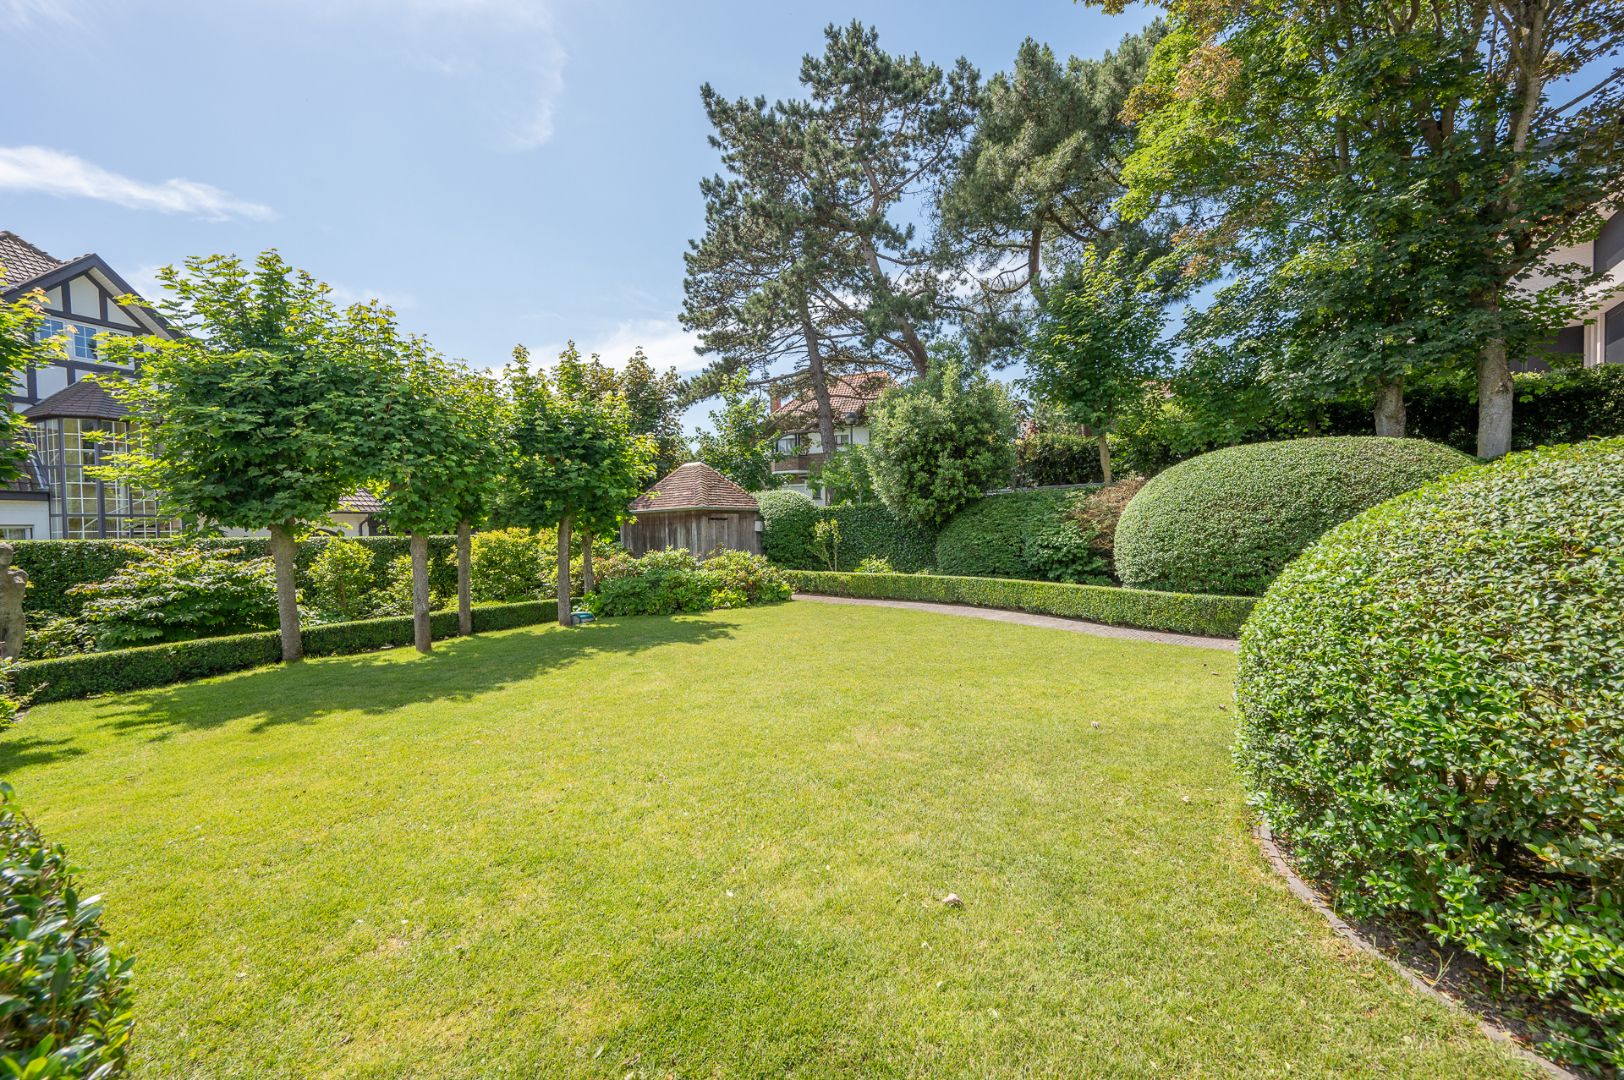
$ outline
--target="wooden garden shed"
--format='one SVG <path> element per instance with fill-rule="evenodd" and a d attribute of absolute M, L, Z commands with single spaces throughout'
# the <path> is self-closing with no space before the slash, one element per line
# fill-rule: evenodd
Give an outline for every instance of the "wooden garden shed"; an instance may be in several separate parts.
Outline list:
<path fill-rule="evenodd" d="M 755 497 L 711 467 L 695 461 L 679 466 L 628 506 L 636 519 L 621 526 L 621 543 L 632 555 L 641 555 L 649 551 L 684 548 L 703 558 L 725 548 L 761 553 L 759 509 Z"/>

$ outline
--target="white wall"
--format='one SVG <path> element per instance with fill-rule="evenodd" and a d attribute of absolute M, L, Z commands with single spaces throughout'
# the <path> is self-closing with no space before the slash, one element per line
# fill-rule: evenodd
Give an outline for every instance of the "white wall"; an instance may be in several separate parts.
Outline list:
<path fill-rule="evenodd" d="M 0 500 L 0 525 L 11 526 L 28 526 L 32 528 L 32 539 L 51 539 L 48 506 L 45 500 Z"/>

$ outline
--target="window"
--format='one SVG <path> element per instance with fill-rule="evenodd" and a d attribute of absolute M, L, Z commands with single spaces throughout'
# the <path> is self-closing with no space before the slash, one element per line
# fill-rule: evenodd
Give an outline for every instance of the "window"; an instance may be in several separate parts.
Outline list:
<path fill-rule="evenodd" d="M 799 454 L 799 435 L 786 435 L 780 437 L 776 442 L 777 451 L 780 455 L 791 456 Z"/>
<path fill-rule="evenodd" d="M 32 539 L 33 529 L 31 525 L 0 525 L 0 541 L 15 541 Z"/>
<path fill-rule="evenodd" d="M 1551 370 L 1553 360 L 1559 357 L 1570 357 L 1581 364 L 1584 353 L 1584 325 L 1563 328 L 1544 341 L 1532 345 L 1528 355 L 1523 360 L 1510 364 L 1512 371 L 1523 371 L 1542 372 Z"/>
<path fill-rule="evenodd" d="M 99 333 L 113 332 L 49 317 L 42 321 L 36 333 L 36 339 L 41 341 L 57 338 L 66 338 L 65 349 L 68 356 L 73 359 L 87 361 L 100 361 L 96 338 Z"/>
<path fill-rule="evenodd" d="M 1615 214 L 1604 224 L 1595 241 L 1595 269 L 1599 272 L 1606 271 L 1624 261 L 1624 210 Z"/>
<path fill-rule="evenodd" d="M 1603 355 L 1603 363 L 1624 363 L 1624 302 L 1609 310 L 1605 317 Z"/>
<path fill-rule="evenodd" d="M 124 422 L 66 418 L 48 420 L 34 425 L 32 435 L 40 472 L 51 492 L 52 535 L 70 539 L 118 538 L 156 538 L 173 534 L 176 523 L 160 516 L 154 495 L 115 479 L 99 480 L 89 471 L 93 466 L 105 464 L 128 447 L 128 426 Z"/>

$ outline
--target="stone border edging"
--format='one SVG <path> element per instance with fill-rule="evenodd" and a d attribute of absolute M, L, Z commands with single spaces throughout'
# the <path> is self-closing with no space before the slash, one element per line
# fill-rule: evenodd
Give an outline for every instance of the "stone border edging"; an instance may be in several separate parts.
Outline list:
<path fill-rule="evenodd" d="M 824 603 L 886 607 L 976 618 L 1043 628 L 1058 629 L 1100 636 L 1232 651 L 1238 646 L 1234 639 L 1145 630 L 1006 609 L 937 602 L 850 597 L 796 592 L 792 599 Z"/>
<path fill-rule="evenodd" d="M 1465 1012 L 1490 1039 L 1504 1046 L 1527 1062 L 1537 1066 L 1557 1080 L 1586 1080 L 1582 1076 L 1563 1067 L 1523 1045 L 1508 1031 L 1437 989 L 1404 963 L 1382 951 L 1336 914 L 1321 896 L 1295 872 L 1275 842 L 1267 822 L 1260 820 L 1253 830 L 1253 835 L 1271 868 L 1283 879 L 1291 892 L 1323 917 L 1335 933 L 1360 950 L 1381 960 L 1413 988 L 1457 1011 Z"/>

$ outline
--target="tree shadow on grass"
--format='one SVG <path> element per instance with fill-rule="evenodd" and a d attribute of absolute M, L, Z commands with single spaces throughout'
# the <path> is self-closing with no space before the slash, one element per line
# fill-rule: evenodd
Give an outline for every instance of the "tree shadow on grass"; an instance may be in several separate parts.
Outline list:
<path fill-rule="evenodd" d="M 8 776 L 18 769 L 70 759 L 85 754 L 84 748 L 77 746 L 71 738 L 44 738 L 28 735 L 20 737 L 8 737 L 0 746 L 0 778 Z"/>
<path fill-rule="evenodd" d="M 158 742 L 181 732 L 209 729 L 251 717 L 255 734 L 288 724 L 306 723 L 337 712 L 384 713 L 420 702 L 463 703 L 501 688 L 602 655 L 629 654 L 667 646 L 692 646 L 731 636 L 738 623 L 708 619 L 647 617 L 605 621 L 567 630 L 551 626 L 444 640 L 426 657 L 401 648 L 358 655 L 312 659 L 295 665 L 262 669 L 92 702 L 99 720 L 119 734 L 142 733 Z M 8 759 L 16 747 L 0 746 L 0 774 L 15 764 Z M 25 763 L 47 760 L 41 755 Z"/>

